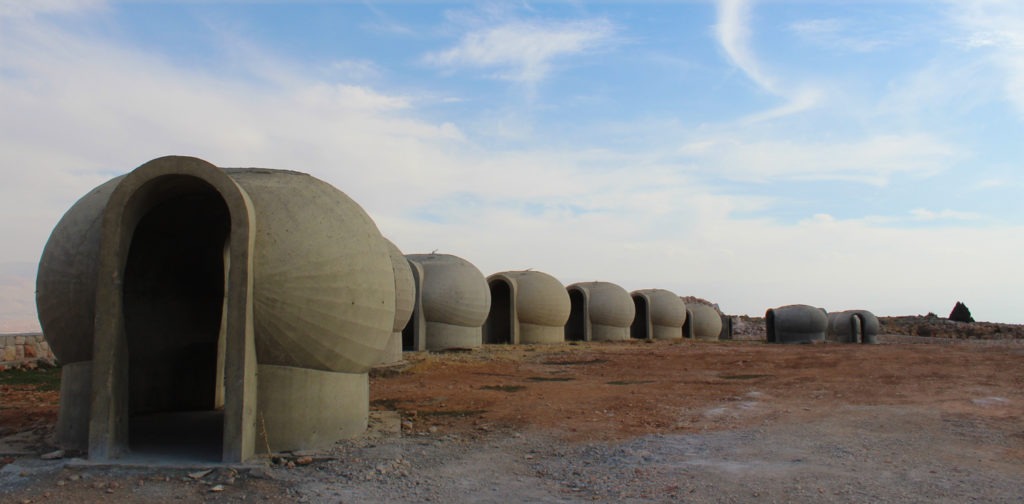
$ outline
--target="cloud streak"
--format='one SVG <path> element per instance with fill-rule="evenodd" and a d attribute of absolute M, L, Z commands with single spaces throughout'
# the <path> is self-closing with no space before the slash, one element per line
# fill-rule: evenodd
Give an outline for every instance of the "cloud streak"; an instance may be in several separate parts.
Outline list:
<path fill-rule="evenodd" d="M 733 64 L 743 72 L 748 78 L 765 91 L 787 101 L 783 105 L 764 112 L 752 114 L 743 120 L 748 123 L 762 122 L 800 113 L 815 107 L 819 104 L 824 96 L 823 92 L 808 85 L 796 86 L 795 90 L 785 87 L 773 76 L 763 69 L 761 63 L 755 56 L 750 46 L 751 31 L 750 26 L 753 4 L 752 0 L 718 0 L 716 4 L 718 20 L 715 26 L 715 32 L 719 45 Z"/>
<path fill-rule="evenodd" d="M 458 45 L 446 50 L 427 54 L 422 58 L 426 63 L 442 68 L 472 68 L 495 69 L 494 77 L 534 86 L 544 80 L 551 71 L 556 59 L 587 52 L 597 48 L 608 41 L 615 31 L 611 22 L 601 19 L 562 22 L 515 21 L 488 28 L 472 31 L 463 36 Z"/>

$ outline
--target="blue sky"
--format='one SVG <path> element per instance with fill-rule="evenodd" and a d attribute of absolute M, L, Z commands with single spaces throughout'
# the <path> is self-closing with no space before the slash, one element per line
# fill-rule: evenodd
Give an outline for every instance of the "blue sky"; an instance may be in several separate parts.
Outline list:
<path fill-rule="evenodd" d="M 527 268 L 547 271 L 565 283 L 606 279 L 630 289 L 658 287 L 711 299 L 729 313 L 762 314 L 767 307 L 800 302 L 837 310 L 863 307 L 882 315 L 946 313 L 961 299 L 980 320 L 1024 323 L 1024 197 L 1024 4 L 1014 1 L 907 1 L 415 2 L 136 2 L 0 0 L 0 167 L 6 181 L 0 188 L 0 232 L 6 243 L 0 255 L 0 331 L 33 329 L 34 267 L 50 230 L 68 206 L 94 186 L 162 154 L 196 155 L 220 166 L 259 166 L 306 171 L 348 193 L 372 215 L 383 232 L 408 254 L 436 250 L 465 257 L 486 273 Z"/>

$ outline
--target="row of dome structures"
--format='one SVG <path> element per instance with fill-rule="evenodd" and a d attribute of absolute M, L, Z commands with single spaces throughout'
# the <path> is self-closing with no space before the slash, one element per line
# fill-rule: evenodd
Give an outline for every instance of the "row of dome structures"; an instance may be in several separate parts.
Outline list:
<path fill-rule="evenodd" d="M 500 273 L 486 279 L 471 263 L 446 254 L 405 255 L 386 239 L 367 212 L 338 188 L 304 173 L 258 168 L 221 168 L 195 157 L 165 156 L 105 182 L 82 196 L 55 225 L 41 256 L 36 281 L 36 305 L 43 334 L 63 368 L 56 438 L 65 449 L 87 450 L 91 460 L 113 459 L 132 451 L 133 422 L 150 416 L 205 411 L 222 417 L 222 461 L 246 461 L 259 451 L 317 449 L 365 431 L 369 407 L 369 370 L 380 363 L 401 358 L 402 349 L 420 350 L 478 346 L 485 343 L 555 343 L 567 340 L 624 340 L 630 338 L 716 338 L 722 321 L 712 306 L 689 306 L 667 290 L 642 290 L 630 294 L 610 283 L 596 282 L 563 286 L 549 275 L 531 271 Z M 771 342 L 822 339 L 825 313 L 813 307 L 769 311 Z"/>
<path fill-rule="evenodd" d="M 723 315 L 713 306 L 705 303 L 686 303 L 683 298 L 666 289 L 645 289 L 629 292 L 615 283 L 599 281 L 576 283 L 564 287 L 553 275 L 533 270 L 499 272 L 485 278 L 479 269 L 461 257 L 439 253 L 405 255 L 388 241 L 395 276 L 396 314 L 394 330 L 382 363 L 401 361 L 403 351 L 445 350 L 455 348 L 474 348 L 486 344 L 550 344 L 571 341 L 624 341 L 632 339 L 672 340 L 685 338 L 711 341 L 731 338 L 731 318 Z M 768 310 L 766 314 L 767 342 L 804 343 L 821 341 L 874 343 L 879 329 L 878 319 L 866 310 L 854 310 L 832 313 L 806 305 L 791 305 Z"/>

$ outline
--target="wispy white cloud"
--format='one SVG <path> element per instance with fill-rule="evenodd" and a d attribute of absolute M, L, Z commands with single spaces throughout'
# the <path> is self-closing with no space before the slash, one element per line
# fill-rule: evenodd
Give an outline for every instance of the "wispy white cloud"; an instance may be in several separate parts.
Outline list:
<path fill-rule="evenodd" d="M 980 51 L 991 64 L 1003 72 L 1006 78 L 1002 79 L 1004 95 L 1015 107 L 1020 115 L 1024 116 L 1024 4 L 1013 0 L 982 0 L 971 2 L 949 2 L 951 19 L 964 33 L 957 38 L 963 48 L 969 50 Z"/>
<path fill-rule="evenodd" d="M 882 186 L 888 183 L 894 173 L 910 173 L 922 176 L 933 175 L 949 167 L 959 156 L 954 147 L 943 141 L 924 134 L 906 134 L 902 135 L 880 135 L 856 141 L 821 143 L 769 140 L 746 140 L 726 137 L 697 140 L 681 147 L 679 153 L 715 174 L 745 180 L 775 181 L 788 179 L 811 180 L 847 180 Z"/>
<path fill-rule="evenodd" d="M 549 74 L 556 59 L 590 51 L 608 41 L 615 31 L 614 26 L 604 18 L 587 20 L 563 22 L 515 21 L 469 32 L 461 40 L 457 46 L 446 50 L 425 55 L 424 62 L 444 68 L 472 67 L 497 69 L 495 77 L 532 85 L 541 81 Z"/>
<path fill-rule="evenodd" d="M 107 4 L 107 0 L 35 0 L 31 1 L 17 0 L 0 0 L 0 18 L 29 18 L 43 14 L 64 14 L 92 10 Z"/>
<path fill-rule="evenodd" d="M 873 35 L 854 32 L 847 20 L 835 18 L 825 18 L 823 19 L 808 19 L 792 23 L 789 28 L 799 37 L 809 42 L 826 47 L 857 52 L 872 52 L 890 45 L 892 41 Z"/>
<path fill-rule="evenodd" d="M 752 114 L 746 118 L 746 122 L 760 122 L 799 113 L 817 106 L 824 97 L 824 92 L 806 84 L 786 87 L 774 76 L 762 68 L 760 61 L 756 58 L 750 46 L 751 32 L 750 28 L 753 0 L 717 0 L 717 13 L 718 17 L 715 32 L 719 44 L 732 63 L 749 77 L 754 83 L 767 92 L 784 99 L 786 103 L 768 111 Z"/>
<path fill-rule="evenodd" d="M 982 219 L 982 215 L 975 212 L 967 212 L 945 209 L 938 211 L 929 210 L 924 208 L 917 208 L 910 211 L 913 220 L 922 221 L 953 220 L 954 221 L 970 221 Z"/>

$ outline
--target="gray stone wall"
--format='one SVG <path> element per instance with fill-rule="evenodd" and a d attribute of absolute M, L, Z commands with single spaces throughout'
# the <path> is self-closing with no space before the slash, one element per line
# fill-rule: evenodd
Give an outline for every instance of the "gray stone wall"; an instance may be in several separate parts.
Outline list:
<path fill-rule="evenodd" d="M 56 365 L 55 356 L 41 333 L 22 333 L 20 334 L 0 334 L 0 371 L 16 368 L 33 368 L 41 365 Z"/>

